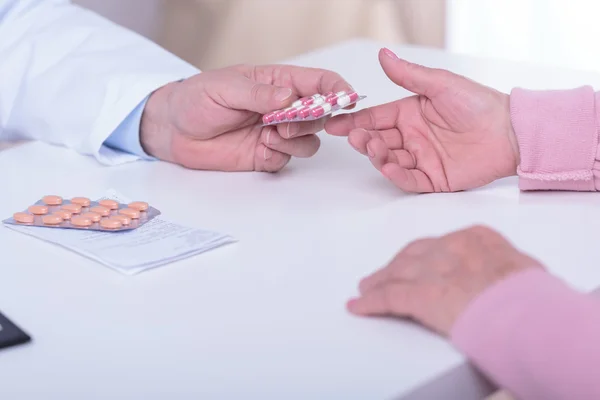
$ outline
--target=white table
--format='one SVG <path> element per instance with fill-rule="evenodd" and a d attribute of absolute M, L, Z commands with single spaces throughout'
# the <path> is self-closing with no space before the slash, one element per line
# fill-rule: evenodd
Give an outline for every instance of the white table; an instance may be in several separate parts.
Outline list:
<path fill-rule="evenodd" d="M 439 234 L 475 223 L 487 223 L 510 237 L 515 243 L 543 261 L 554 272 L 582 290 L 592 290 L 600 284 L 600 272 L 593 253 L 600 226 L 600 198 L 593 194 L 555 193 L 522 194 L 511 178 L 468 193 L 414 196 L 399 193 L 341 138 L 323 136 L 322 151 L 311 160 L 294 160 L 284 172 L 276 175 L 248 173 L 231 174 L 189 171 L 166 163 L 138 163 L 108 169 L 69 151 L 39 143 L 26 144 L 0 152 L 0 189 L 9 195 L 0 200 L 1 219 L 46 193 L 98 195 L 111 186 L 133 197 L 148 200 L 171 219 L 184 221 L 186 207 L 199 207 L 198 213 L 189 217 L 191 224 L 233 234 L 239 243 L 133 277 L 125 277 L 85 258 L 0 227 L 0 310 L 34 336 L 33 344 L 0 352 L 0 398 L 13 400 L 30 399 L 282 399 L 477 399 L 492 390 L 468 365 L 463 357 L 444 340 L 408 322 L 354 318 L 344 310 L 345 301 L 354 294 L 359 279 L 385 263 L 407 242 L 426 235 Z M 415 48 L 395 48 L 401 56 L 423 64 L 448 68 L 503 90 L 519 85 L 531 88 L 560 88 L 600 82 L 599 75 L 448 55 L 438 51 Z M 374 105 L 407 95 L 389 82 L 380 69 L 376 57 L 380 44 L 364 41 L 355 41 L 298 58 L 293 62 L 339 70 L 359 91 L 369 96 L 361 106 Z"/>

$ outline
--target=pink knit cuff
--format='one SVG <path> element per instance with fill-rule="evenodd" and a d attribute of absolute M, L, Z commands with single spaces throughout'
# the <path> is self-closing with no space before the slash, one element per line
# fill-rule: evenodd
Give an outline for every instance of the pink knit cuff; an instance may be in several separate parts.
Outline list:
<path fill-rule="evenodd" d="M 520 399 L 600 399 L 600 382 L 598 378 L 598 363 L 600 359 L 600 302 L 594 297 L 576 291 L 560 279 L 538 268 L 530 268 L 511 275 L 491 286 L 470 303 L 457 320 L 451 332 L 451 339 L 454 345 L 469 358 L 471 362 L 499 386 L 507 390 Z"/>
<path fill-rule="evenodd" d="M 594 175 L 598 145 L 597 115 L 595 93 L 591 87 L 587 86 L 571 90 L 557 91 L 530 91 L 516 88 L 512 91 L 510 103 L 512 124 L 519 144 L 521 163 L 518 169 L 519 187 L 523 190 L 561 190 L 592 191 L 596 190 Z"/>

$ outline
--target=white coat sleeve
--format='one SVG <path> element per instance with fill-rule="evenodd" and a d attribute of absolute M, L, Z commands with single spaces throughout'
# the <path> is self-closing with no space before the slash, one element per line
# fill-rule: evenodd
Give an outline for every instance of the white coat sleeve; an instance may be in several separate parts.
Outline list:
<path fill-rule="evenodd" d="M 0 138 L 4 140 L 25 139 L 39 140 L 70 148 L 80 153 L 93 156 L 102 163 L 112 165 L 135 160 L 137 156 L 113 150 L 103 144 L 124 119 L 152 92 L 165 84 L 194 75 L 198 70 L 150 41 L 66 0 L 0 0 Z"/>

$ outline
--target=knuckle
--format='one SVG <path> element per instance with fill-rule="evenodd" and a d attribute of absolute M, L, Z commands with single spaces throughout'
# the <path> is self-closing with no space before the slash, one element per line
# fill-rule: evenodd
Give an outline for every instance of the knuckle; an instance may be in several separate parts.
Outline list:
<path fill-rule="evenodd" d="M 233 65 L 228 69 L 231 69 L 237 71 L 246 71 L 251 69 L 254 67 L 250 64 L 246 63 L 239 63 Z"/>
<path fill-rule="evenodd" d="M 397 291 L 396 291 L 394 286 L 389 284 L 387 285 L 386 285 L 382 288 L 382 292 L 385 305 L 388 310 L 392 310 L 396 308 L 396 304 L 397 300 L 396 297 Z"/>
<path fill-rule="evenodd" d="M 320 147 L 321 143 L 320 139 L 319 139 L 316 135 L 311 138 L 311 146 L 308 148 L 307 155 L 310 157 L 314 156 L 318 151 Z"/>
<path fill-rule="evenodd" d="M 258 102 L 260 99 L 262 85 L 258 84 L 259 83 L 254 83 L 251 88 L 250 91 L 250 99 L 254 102 Z"/>
<path fill-rule="evenodd" d="M 419 239 L 411 242 L 406 246 L 402 252 L 412 254 L 416 253 L 420 253 L 426 250 L 435 240 L 436 239 L 428 238 L 422 238 L 424 239 Z"/>
<path fill-rule="evenodd" d="M 481 224 L 477 224 L 470 227 L 466 230 L 468 233 L 473 234 L 479 236 L 496 236 L 499 234 L 491 228 L 485 225 Z"/>

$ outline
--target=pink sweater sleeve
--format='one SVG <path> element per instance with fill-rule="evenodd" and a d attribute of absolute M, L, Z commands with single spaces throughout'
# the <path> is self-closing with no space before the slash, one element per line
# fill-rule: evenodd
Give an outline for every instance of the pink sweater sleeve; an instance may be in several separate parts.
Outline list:
<path fill-rule="evenodd" d="M 519 185 L 522 190 L 563 190 L 594 191 L 600 189 L 600 166 L 598 150 L 598 137 L 599 111 L 596 106 L 598 96 L 591 87 L 583 87 L 574 90 L 556 91 L 529 91 L 521 89 L 514 89 L 510 96 L 511 119 L 520 150 L 521 163 L 518 169 Z"/>
<path fill-rule="evenodd" d="M 472 302 L 455 324 L 451 336 L 453 343 L 462 351 L 485 373 L 501 387 L 508 390 L 521 400 L 574 400 L 600 399 L 600 301 L 589 295 L 577 292 L 545 271 L 532 269 L 512 276 L 488 289 Z M 521 190 L 565 190 L 594 191 L 600 189 L 600 166 L 598 153 L 598 112 L 596 108 L 597 96 L 589 86 L 567 91 L 534 92 L 517 89 L 511 93 L 511 116 L 521 154 L 521 163 L 518 170 Z"/>
<path fill-rule="evenodd" d="M 499 386 L 507 390 L 520 400 L 600 400 L 600 302 L 591 296 L 574 291 L 560 280 L 542 270 L 531 269 L 509 277 L 487 290 L 467 308 L 453 327 L 452 336 L 453 343 L 484 373 Z"/>

